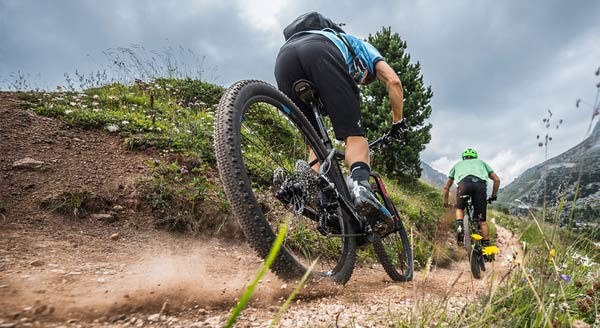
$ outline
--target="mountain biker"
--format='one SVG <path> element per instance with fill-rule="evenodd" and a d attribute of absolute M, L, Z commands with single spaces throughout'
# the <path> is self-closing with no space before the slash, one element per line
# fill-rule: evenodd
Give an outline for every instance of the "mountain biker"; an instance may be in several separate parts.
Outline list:
<path fill-rule="evenodd" d="M 317 130 L 317 123 L 309 106 L 300 100 L 293 90 L 293 83 L 303 78 L 310 81 L 317 87 L 326 114 L 330 117 L 336 139 L 345 141 L 345 161 L 351 171 L 349 182 L 355 204 L 360 212 L 367 217 L 390 218 L 390 213 L 377 200 L 371 191 L 369 180 L 370 172 L 369 147 L 361 121 L 359 85 L 369 84 L 377 78 L 386 85 L 392 110 L 393 125 L 390 132 L 395 138 L 407 127 L 403 116 L 403 91 L 400 79 L 396 73 L 384 59 L 377 49 L 367 42 L 346 33 L 340 33 L 341 29 L 330 20 L 317 13 L 313 12 L 299 16 L 292 24 L 310 15 L 317 17 L 320 21 L 328 21 L 333 28 L 301 30 L 288 37 L 284 29 L 286 42 L 280 49 L 275 65 L 275 72 L 278 88 L 298 106 Z M 308 161 L 310 162 L 316 158 L 311 149 Z M 312 169 L 318 171 L 318 163 Z"/>
<path fill-rule="evenodd" d="M 478 158 L 477 151 L 473 148 L 467 148 L 462 154 L 462 161 L 455 164 L 449 172 L 448 179 L 443 189 L 444 201 L 444 205 L 448 207 L 448 196 L 450 188 L 455 180 L 458 180 L 456 214 L 456 221 L 457 241 L 460 246 L 464 239 L 463 225 L 464 211 L 466 205 L 465 199 L 460 197 L 464 195 L 470 195 L 472 200 L 474 211 L 473 215 L 480 223 L 482 235 L 482 247 L 490 246 L 489 233 L 489 229 L 486 220 L 486 212 L 487 182 L 489 177 L 493 182 L 493 188 L 491 197 L 487 199 L 487 204 L 496 200 L 500 182 L 499 178 L 488 164 Z"/>

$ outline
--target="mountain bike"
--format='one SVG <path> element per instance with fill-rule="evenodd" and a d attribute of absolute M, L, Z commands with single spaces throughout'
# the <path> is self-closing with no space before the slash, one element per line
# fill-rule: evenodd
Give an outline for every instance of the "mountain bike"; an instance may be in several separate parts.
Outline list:
<path fill-rule="evenodd" d="M 309 81 L 301 80 L 294 84 L 294 89 L 301 100 L 309 104 L 318 126 L 314 127 L 298 107 L 284 94 L 268 83 L 254 80 L 245 80 L 236 83 L 226 90 L 219 103 L 215 119 L 214 147 L 220 176 L 233 213 L 237 218 L 250 244 L 262 259 L 266 257 L 275 239 L 275 231 L 281 222 L 289 222 L 289 229 L 279 254 L 270 269 L 284 280 L 297 279 L 305 273 L 309 264 L 318 259 L 313 275 L 332 278 L 335 282 L 343 284 L 349 280 L 355 266 L 358 248 L 372 244 L 377 258 L 393 281 L 410 281 L 413 276 L 413 256 L 407 232 L 394 205 L 388 195 L 383 181 L 377 173 L 371 173 L 373 192 L 392 215 L 393 219 L 375 222 L 360 215 L 354 207 L 344 175 L 343 167 L 344 152 L 340 150 L 341 144 L 330 138 L 324 115 L 324 107 L 318 96 L 318 91 Z M 377 152 L 385 148 L 394 139 L 387 134 L 370 144 L 370 151 Z M 315 160 L 307 162 L 312 153 Z M 311 168 L 319 166 L 318 173 Z"/>
<path fill-rule="evenodd" d="M 466 200 L 465 214 L 463 220 L 463 225 L 464 239 L 463 243 L 469 258 L 471 271 L 474 278 L 479 279 L 481 278 L 481 271 L 485 271 L 485 259 L 483 252 L 482 240 L 483 238 L 481 234 L 480 223 L 478 219 L 474 217 L 474 208 L 472 202 L 471 196 L 467 195 L 463 195 L 460 197 Z"/>

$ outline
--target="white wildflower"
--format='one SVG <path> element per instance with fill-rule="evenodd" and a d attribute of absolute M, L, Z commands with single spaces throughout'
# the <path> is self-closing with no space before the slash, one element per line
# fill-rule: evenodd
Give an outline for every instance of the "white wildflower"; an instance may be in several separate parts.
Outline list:
<path fill-rule="evenodd" d="M 94 96 L 93 94 L 93 99 L 99 99 L 99 97 L 96 93 Z"/>
<path fill-rule="evenodd" d="M 95 112 L 99 112 L 99 109 L 97 108 L 93 108 L 94 113 Z"/>
<path fill-rule="evenodd" d="M 128 125 L 130 122 L 126 120 L 124 120 L 120 123 L 122 123 L 122 125 Z"/>
<path fill-rule="evenodd" d="M 111 100 L 115 100 L 118 98 L 116 96 L 110 95 L 108 98 Z"/>
<path fill-rule="evenodd" d="M 70 102 L 69 105 L 71 106 L 75 106 L 78 105 L 74 102 Z"/>
<path fill-rule="evenodd" d="M 112 124 L 110 125 L 109 125 L 105 128 L 110 132 L 115 132 L 119 130 L 119 127 L 117 125 Z"/>
<path fill-rule="evenodd" d="M 65 110 L 65 114 L 67 114 L 67 115 L 72 113 L 74 111 L 72 110 Z"/>
<path fill-rule="evenodd" d="M 594 265 L 595 263 L 587 256 L 582 256 L 580 259 L 580 263 L 585 267 L 590 267 Z"/>
<path fill-rule="evenodd" d="M 92 102 L 92 104 L 91 105 L 95 107 L 96 107 L 100 104 L 97 102 Z"/>

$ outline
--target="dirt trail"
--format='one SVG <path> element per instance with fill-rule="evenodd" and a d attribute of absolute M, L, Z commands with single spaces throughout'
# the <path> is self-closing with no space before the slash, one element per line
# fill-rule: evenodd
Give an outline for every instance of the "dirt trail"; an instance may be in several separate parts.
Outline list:
<path fill-rule="evenodd" d="M 18 108 L 19 101 L 12 94 L 0 93 L 0 253 L 0 327 L 216 327 L 222 325 L 243 290 L 262 263 L 244 241 L 200 238 L 153 230 L 149 213 L 137 203 L 138 196 L 132 181 L 148 173 L 145 164 L 154 154 L 126 151 L 117 137 L 102 132 L 70 128 L 54 119 L 40 117 Z M 472 280 L 467 261 L 454 262 L 449 268 L 432 268 L 428 274 L 419 271 L 412 283 L 392 283 L 378 264 L 357 268 L 349 283 L 344 286 L 310 282 L 279 323 L 284 327 L 327 326 L 356 324 L 360 326 L 388 326 L 397 317 L 408 316 L 417 305 L 424 302 L 436 304 L 445 299 L 452 310 L 459 310 L 475 294 L 488 292 L 492 281 L 497 282 L 505 274 L 504 257 L 520 248 L 516 236 L 499 226 L 497 243 L 502 252 L 481 280 Z M 238 323 L 239 327 L 266 327 L 293 287 L 268 272 Z M 91 191 L 109 201 L 99 212 L 110 213 L 112 220 L 67 217 L 40 208 L 39 204 L 48 197 L 72 190 Z M 37 168 L 15 169 L 12 164 L 27 156 L 44 163 Z"/>

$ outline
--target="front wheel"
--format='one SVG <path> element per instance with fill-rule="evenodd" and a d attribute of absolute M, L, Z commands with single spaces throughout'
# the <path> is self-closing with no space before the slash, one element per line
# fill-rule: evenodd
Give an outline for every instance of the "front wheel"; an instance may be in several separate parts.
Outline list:
<path fill-rule="evenodd" d="M 326 150 L 321 140 L 307 119 L 292 101 L 271 85 L 260 81 L 240 81 L 228 88 L 220 100 L 215 125 L 214 145 L 218 168 L 224 188 L 232 209 L 251 245 L 261 258 L 266 258 L 275 239 L 275 232 L 281 222 L 289 222 L 288 232 L 279 254 L 271 268 L 279 277 L 286 280 L 299 278 L 306 272 L 308 265 L 318 258 L 316 270 L 322 276 L 332 277 L 338 283 L 348 282 L 354 268 L 356 256 L 356 243 L 350 223 L 341 212 L 336 217 L 337 222 L 331 222 L 337 230 L 336 237 L 323 236 L 314 227 L 314 216 L 298 214 L 318 213 L 314 199 L 318 194 L 318 190 L 303 187 L 304 194 L 300 197 L 295 197 L 287 203 L 276 198 L 275 194 L 278 190 L 275 180 L 291 177 L 309 176 L 307 172 L 301 173 L 297 162 L 309 158 L 309 145 L 321 161 L 326 157 Z"/>
<path fill-rule="evenodd" d="M 470 253 L 470 265 L 472 274 L 475 279 L 480 279 L 481 277 L 481 271 L 485 271 L 484 260 L 483 256 L 481 253 L 481 247 L 477 241 L 477 245 L 473 247 Z"/>
<path fill-rule="evenodd" d="M 379 261 L 390 278 L 394 281 L 411 281 L 413 277 L 413 272 L 414 266 L 412 250 L 410 246 L 409 238 L 406 231 L 400 222 L 401 226 L 399 230 L 387 236 L 383 239 L 374 241 L 373 246 L 376 255 Z"/>

